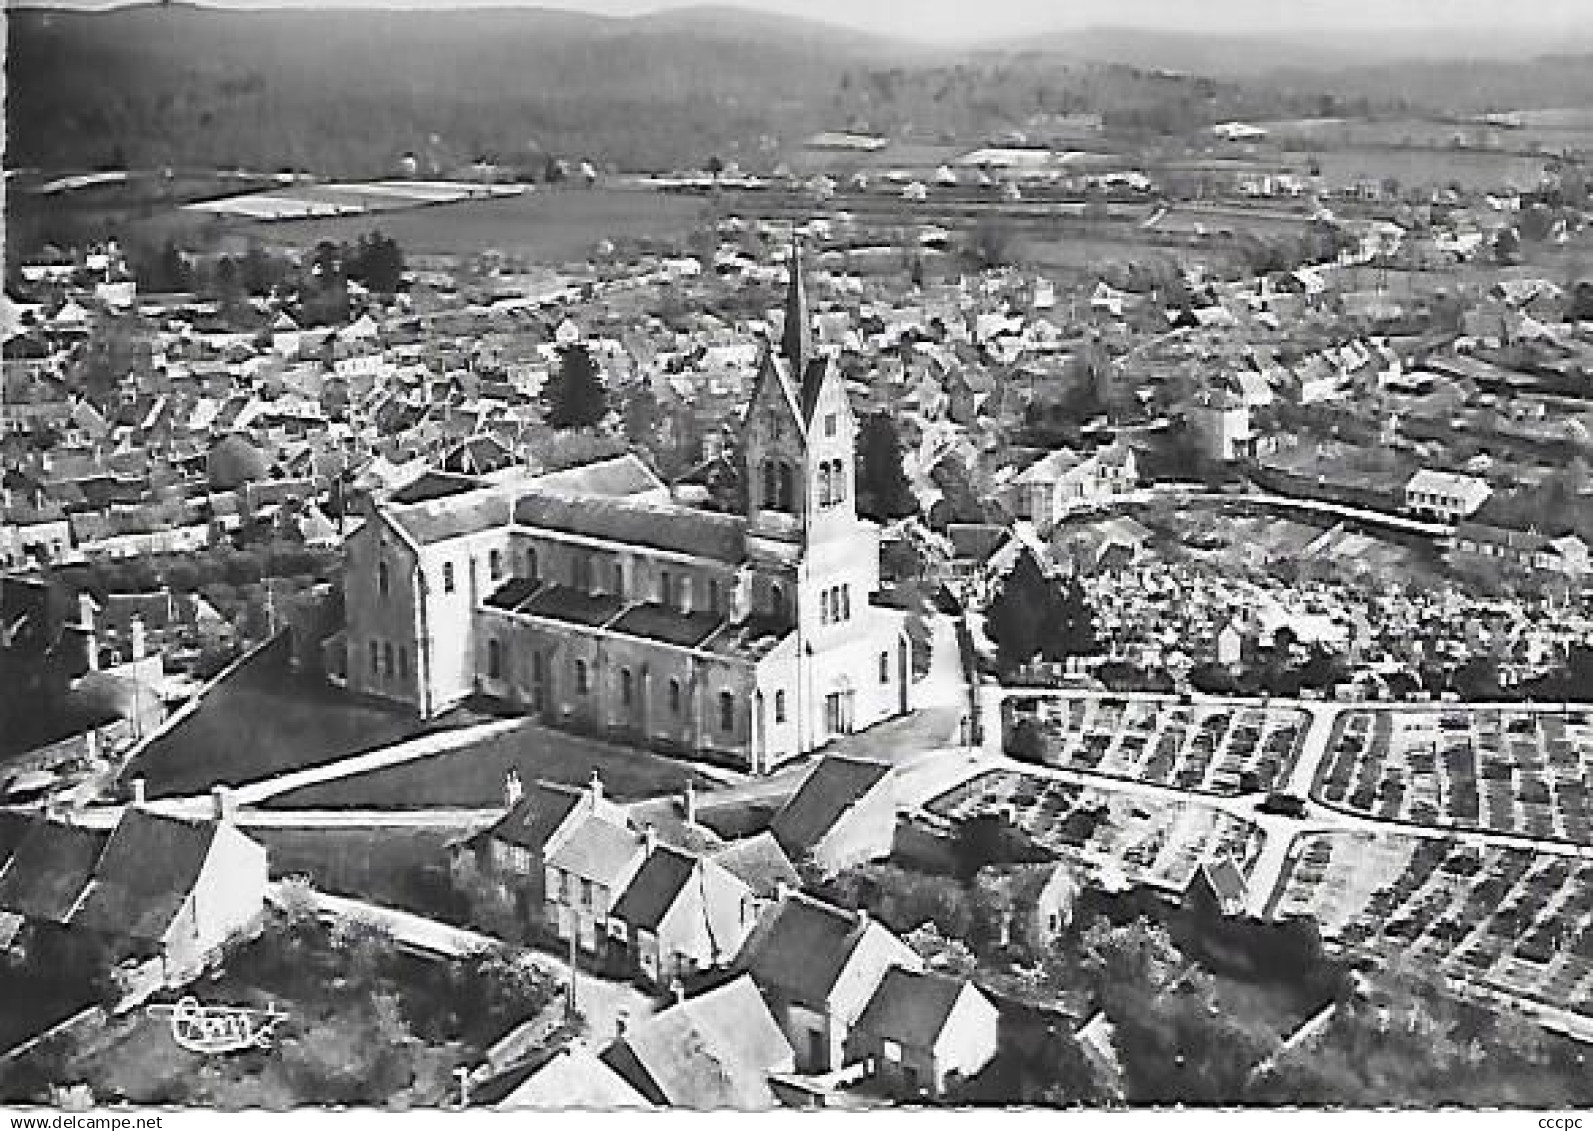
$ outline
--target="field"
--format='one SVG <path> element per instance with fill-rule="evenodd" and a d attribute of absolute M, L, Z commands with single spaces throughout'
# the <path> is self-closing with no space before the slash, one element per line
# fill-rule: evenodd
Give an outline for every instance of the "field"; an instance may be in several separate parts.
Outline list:
<path fill-rule="evenodd" d="M 267 191 L 198 202 L 185 206 L 188 211 L 255 220 L 272 221 L 383 212 L 464 201 L 508 197 L 530 191 L 525 186 L 480 184 L 460 182 L 370 182 L 360 183 L 288 186 Z"/>
<path fill-rule="evenodd" d="M 231 229 L 276 246 L 311 248 L 321 241 L 350 242 L 369 233 L 374 226 L 400 243 L 407 255 L 470 255 L 489 249 L 555 264 L 581 258 L 603 239 L 679 239 L 693 228 L 702 209 L 701 200 L 667 194 L 599 189 L 548 190 L 491 201 L 477 200 L 385 213 L 378 217 L 359 215 L 261 223 L 241 220 L 230 222 Z"/>
<path fill-rule="evenodd" d="M 445 919 L 451 917 L 446 886 L 449 844 L 470 834 L 464 829 L 337 828 L 295 829 L 259 827 L 250 829 L 248 835 L 268 849 L 272 878 L 307 875 L 317 890 L 359 898 Z"/>
<path fill-rule="evenodd" d="M 542 727 L 528 720 L 512 730 L 497 734 L 458 750 L 281 794 L 267 803 L 268 809 L 487 807 L 503 805 L 505 776 L 513 768 L 525 784 L 540 780 L 585 785 L 594 770 L 601 773 L 607 792 L 620 799 L 636 799 L 680 790 L 688 780 L 703 788 L 714 784 L 687 763 Z"/>
<path fill-rule="evenodd" d="M 203 793 L 218 783 L 235 785 L 330 761 L 412 737 L 426 727 L 410 714 L 355 700 L 318 681 L 300 679 L 285 670 L 285 649 L 275 644 L 263 650 L 203 698 L 197 712 L 153 743 L 124 772 L 124 778 L 144 775 L 149 797 Z"/>
<path fill-rule="evenodd" d="M 1461 842 L 1382 833 L 1332 833 L 1306 836 L 1273 914 L 1279 918 L 1308 913 L 1319 922 L 1325 938 L 1387 958 L 1397 957 L 1416 967 L 1434 969 L 1489 990 L 1498 990 L 1593 1015 L 1593 864 L 1527 849 L 1469 845 Z"/>
<path fill-rule="evenodd" d="M 1539 184 L 1546 163 L 1540 158 L 1474 150 L 1352 148 L 1290 154 L 1291 160 L 1303 167 L 1315 159 L 1328 190 L 1347 187 L 1362 182 L 1379 182 L 1392 176 L 1403 186 L 1445 186 L 1457 182 L 1466 190 L 1529 189 Z"/>

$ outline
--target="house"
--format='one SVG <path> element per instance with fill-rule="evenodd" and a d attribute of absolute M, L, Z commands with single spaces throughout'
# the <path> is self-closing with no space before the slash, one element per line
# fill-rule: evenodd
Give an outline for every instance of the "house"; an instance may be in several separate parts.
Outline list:
<path fill-rule="evenodd" d="M 891 1091 L 909 1098 L 937 1098 L 986 1067 L 997 1055 L 999 1014 L 997 1007 L 970 982 L 931 973 L 914 972 L 897 967 L 888 971 L 855 1026 L 850 1045 L 851 1059 L 873 1060 L 875 1078 Z"/>
<path fill-rule="evenodd" d="M 562 940 L 576 940 L 582 950 L 595 955 L 608 952 L 612 927 L 610 913 L 648 856 L 648 838 L 635 832 L 625 822 L 616 822 L 591 813 L 579 821 L 546 853 L 543 916 L 548 925 L 554 928 Z"/>
<path fill-rule="evenodd" d="M 731 842 L 713 854 L 713 861 L 736 877 L 752 892 L 760 907 L 779 898 L 785 889 L 795 889 L 800 883 L 799 873 L 772 833 L 766 830 L 753 836 Z"/>
<path fill-rule="evenodd" d="M 795 1053 L 797 1066 L 804 1072 L 827 1072 L 842 1067 L 852 1030 L 889 968 L 923 969 L 923 960 L 902 941 L 861 911 L 847 911 L 800 893 L 789 893 L 771 910 L 750 937 L 738 966 L 746 970 L 769 1002 L 770 1008 Z"/>
<path fill-rule="evenodd" d="M 775 816 L 769 828 L 782 850 L 792 861 L 809 863 L 828 876 L 855 865 L 890 855 L 897 819 L 890 764 L 840 756 L 825 757 L 807 776 L 800 787 Z"/>
<path fill-rule="evenodd" d="M 1472 517 L 1492 495 L 1492 489 L 1486 481 L 1471 476 L 1426 469 L 1415 472 L 1403 488 L 1404 509 L 1414 516 L 1451 524 Z"/>
<path fill-rule="evenodd" d="M 572 1044 L 560 1047 L 505 1097 L 492 1106 L 496 1112 L 580 1110 L 611 1112 L 621 1110 L 650 1109 L 655 1107 L 592 1050 Z"/>
<path fill-rule="evenodd" d="M 1249 889 L 1244 875 L 1230 855 L 1224 853 L 1215 859 L 1203 861 L 1191 878 L 1186 897 L 1198 913 L 1230 918 L 1245 915 L 1249 902 Z"/>
<path fill-rule="evenodd" d="M 103 938 L 123 986 L 129 990 L 179 986 L 192 981 L 233 941 L 257 928 L 264 911 L 268 873 L 267 850 L 235 828 L 230 791 L 218 786 L 213 817 L 194 821 L 155 813 L 136 803 L 125 809 L 111 834 L 41 821 L 20 842 L 9 859 L 0 864 L 0 909 L 34 920 Z"/>
<path fill-rule="evenodd" d="M 1240 396 L 1225 388 L 1206 389 L 1197 394 L 1185 411 L 1185 418 L 1196 438 L 1200 450 L 1207 458 L 1222 462 L 1231 462 L 1248 457 L 1254 453 L 1256 437 L 1252 430 L 1250 409 Z"/>
<path fill-rule="evenodd" d="M 1082 889 L 1078 876 L 1067 863 L 1049 862 L 986 867 L 980 870 L 979 880 L 981 887 L 1001 894 L 1007 911 L 1000 926 L 1003 945 L 1019 946 L 1037 953 L 1049 950 L 1070 925 L 1078 897 Z"/>
<path fill-rule="evenodd" d="M 648 855 L 610 910 L 609 935 L 624 942 L 637 969 L 652 983 L 662 985 L 695 972 L 728 965 L 737 955 L 756 922 L 759 903 L 751 888 L 715 861 L 658 842 L 649 830 L 643 834 L 648 846 Z"/>
<path fill-rule="evenodd" d="M 1457 526 L 1450 556 L 1457 564 L 1497 563 L 1534 573 L 1548 573 L 1571 577 L 1586 577 L 1590 571 L 1589 549 L 1586 543 L 1574 533 L 1553 537 L 1533 531 L 1524 531 L 1464 521 Z"/>
<path fill-rule="evenodd" d="M 682 1000 L 632 1028 L 601 1054 L 602 1061 L 652 1105 L 699 1110 L 765 1111 L 780 1106 L 769 1084 L 770 1073 L 790 1073 L 796 1065 L 793 1050 L 751 978 L 743 976 L 693 998 Z"/>
<path fill-rule="evenodd" d="M 523 793 L 497 823 L 457 847 L 452 857 L 452 869 L 458 879 L 479 881 L 506 906 L 512 906 L 528 920 L 542 915 L 547 896 L 546 867 L 550 853 L 562 846 L 581 822 L 594 817 L 622 826 L 626 823 L 625 810 L 605 796 L 600 777 L 595 773 L 586 789 L 538 781 Z"/>
<path fill-rule="evenodd" d="M 1138 484 L 1137 462 L 1133 450 L 1125 444 L 1115 443 L 1087 456 L 1065 448 L 1054 451 L 1026 469 L 1012 482 L 1013 506 L 1018 516 L 1032 522 L 1043 534 L 1071 514 L 1099 506 L 1132 491 Z"/>

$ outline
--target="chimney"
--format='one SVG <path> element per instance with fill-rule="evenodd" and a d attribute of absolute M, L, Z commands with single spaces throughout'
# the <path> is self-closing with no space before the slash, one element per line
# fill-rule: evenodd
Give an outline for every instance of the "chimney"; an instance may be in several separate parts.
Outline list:
<path fill-rule="evenodd" d="M 866 908 L 859 907 L 856 912 L 859 929 L 866 929 L 870 924 L 870 918 L 869 913 Z"/>
<path fill-rule="evenodd" d="M 146 657 L 146 639 L 144 622 L 140 615 L 135 614 L 130 618 L 129 627 L 130 637 L 131 659 L 135 662 L 142 660 Z"/>
<path fill-rule="evenodd" d="M 236 796 L 230 786 L 217 784 L 212 790 L 212 807 L 214 820 L 221 823 L 231 823 L 235 819 L 237 808 Z"/>
<path fill-rule="evenodd" d="M 589 785 L 589 791 L 591 799 L 595 803 L 602 801 L 603 797 L 603 787 L 599 771 L 594 769 L 591 774 Z"/>
<path fill-rule="evenodd" d="M 673 999 L 673 1003 L 677 1005 L 683 1003 L 685 999 L 685 992 L 683 984 L 679 978 L 671 980 L 669 989 Z"/>
<path fill-rule="evenodd" d="M 643 828 L 643 837 L 644 847 L 646 855 L 651 856 L 657 847 L 657 835 L 655 827 L 652 823 L 646 823 Z"/>
<path fill-rule="evenodd" d="M 684 787 L 683 798 L 684 820 L 689 824 L 696 824 L 696 796 L 694 782 L 689 778 Z"/>
<path fill-rule="evenodd" d="M 625 1037 L 628 1026 L 628 1010 L 622 1008 L 617 1012 L 615 1022 L 615 1040 L 621 1040 Z"/>
<path fill-rule="evenodd" d="M 92 633 L 95 626 L 95 603 L 93 597 L 87 590 L 78 592 L 79 625 Z"/>
<path fill-rule="evenodd" d="M 789 882 L 783 879 L 779 879 L 776 884 L 777 894 L 777 898 L 780 902 L 784 902 L 793 894 L 793 890 Z"/>
<path fill-rule="evenodd" d="M 140 775 L 132 778 L 130 782 L 131 796 L 131 805 L 135 807 L 143 807 L 146 803 L 147 784 L 144 776 Z"/>

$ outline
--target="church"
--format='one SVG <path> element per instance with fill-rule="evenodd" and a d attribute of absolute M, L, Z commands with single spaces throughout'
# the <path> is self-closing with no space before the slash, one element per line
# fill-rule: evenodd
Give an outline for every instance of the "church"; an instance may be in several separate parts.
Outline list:
<path fill-rule="evenodd" d="M 747 499 L 744 513 L 731 516 L 681 505 L 634 455 L 534 477 L 513 470 L 485 477 L 435 476 L 370 508 L 347 544 L 344 632 L 334 639 L 334 663 L 351 690 L 406 705 L 431 718 L 474 696 L 487 696 L 551 724 L 760 773 L 908 709 L 912 665 L 903 614 L 871 602 L 879 587 L 879 529 L 855 512 L 855 419 L 839 368 L 813 344 L 799 252 L 793 249 L 783 333 L 765 347 L 742 427 L 738 456 Z"/>

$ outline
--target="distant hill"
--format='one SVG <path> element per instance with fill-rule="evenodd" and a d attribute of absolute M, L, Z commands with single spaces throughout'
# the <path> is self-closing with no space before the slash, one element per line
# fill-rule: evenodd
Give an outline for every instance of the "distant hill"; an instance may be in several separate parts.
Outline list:
<path fill-rule="evenodd" d="M 937 49 L 914 47 L 823 24 L 725 6 L 688 8 L 626 19 L 534 8 L 419 10 L 210 9 L 172 3 L 96 11 L 20 7 L 9 11 L 7 167 L 69 170 L 134 167 L 301 169 L 327 175 L 363 177 L 389 173 L 404 153 L 416 152 L 426 170 L 444 172 L 481 158 L 540 173 L 549 154 L 637 171 L 701 165 L 712 156 L 765 168 L 800 138 L 821 129 L 862 128 L 917 142 L 976 142 L 1016 132 L 1043 140 L 1047 117 L 1099 113 L 1110 127 L 1164 137 L 1232 117 L 1352 114 L 1411 107 L 1450 110 L 1593 105 L 1593 60 L 1388 63 L 1401 41 L 1286 40 L 1105 30 L 1039 37 L 997 48 Z"/>
<path fill-rule="evenodd" d="M 404 152 L 434 150 L 440 161 L 466 162 L 484 154 L 505 161 L 539 161 L 541 152 L 597 156 L 632 166 L 667 165 L 755 142 L 761 133 L 817 127 L 820 115 L 803 111 L 813 91 L 831 91 L 846 66 L 885 48 L 865 37 L 799 21 L 699 8 L 626 21 L 536 8 L 465 11 L 218 10 L 171 4 L 89 12 L 24 8 L 10 12 L 8 162 L 57 168 L 160 164 L 294 166 L 352 174 L 382 173 Z"/>

